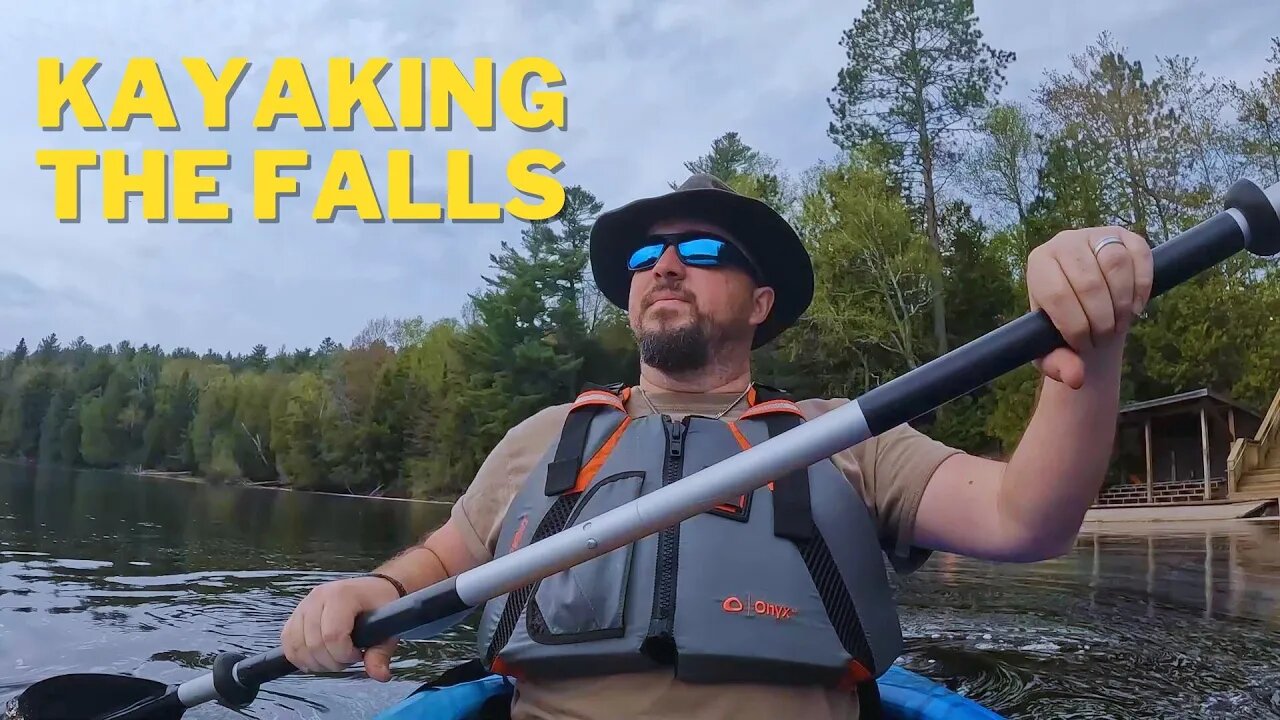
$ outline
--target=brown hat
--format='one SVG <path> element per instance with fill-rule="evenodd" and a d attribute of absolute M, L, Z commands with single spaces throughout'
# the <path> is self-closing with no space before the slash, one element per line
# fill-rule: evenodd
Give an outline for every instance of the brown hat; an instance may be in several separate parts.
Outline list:
<path fill-rule="evenodd" d="M 693 175 L 672 192 L 636 200 L 600 215 L 592 227 L 590 238 L 590 255 L 592 272 L 598 288 L 617 307 L 627 310 L 632 274 L 626 265 L 630 254 L 644 244 L 648 231 L 657 221 L 673 218 L 700 219 L 722 227 L 763 272 L 762 284 L 774 288 L 775 302 L 770 314 L 757 328 L 752 349 L 765 345 L 795 322 L 807 308 L 813 297 L 814 279 L 810 258 L 798 235 L 786 220 L 763 201 L 735 192 L 721 180 L 709 174 L 699 173 Z"/>

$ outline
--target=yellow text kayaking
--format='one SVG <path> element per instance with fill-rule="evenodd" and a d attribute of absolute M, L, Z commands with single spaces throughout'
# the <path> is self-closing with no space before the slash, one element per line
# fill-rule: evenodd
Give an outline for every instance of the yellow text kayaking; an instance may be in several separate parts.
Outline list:
<path fill-rule="evenodd" d="M 500 69 L 491 58 L 476 58 L 469 75 L 451 58 L 371 58 L 358 67 L 352 59 L 339 56 L 328 61 L 324 111 L 300 58 L 278 58 L 271 63 L 251 119 L 253 129 L 267 133 L 288 122 L 308 131 L 353 130 L 360 124 L 379 131 L 453 131 L 458 110 L 476 130 L 495 130 L 502 119 L 519 129 L 534 132 L 567 128 L 563 73 L 549 59 L 523 57 Z M 566 192 L 555 175 L 565 164 L 555 152 L 537 147 L 512 153 L 503 170 L 514 193 L 507 201 L 479 201 L 472 196 L 473 152 L 463 148 L 447 149 L 442 162 L 447 196 L 439 203 L 413 199 L 415 159 L 408 149 L 391 149 L 385 155 L 387 176 L 374 180 L 359 149 L 343 148 L 327 153 L 318 185 L 309 193 L 314 199 L 311 216 L 316 221 L 332 221 L 340 210 L 350 210 L 364 221 L 501 221 L 506 214 L 521 220 L 547 220 L 562 209 Z M 231 221 L 230 205 L 216 201 L 220 180 L 209 172 L 232 167 L 231 152 L 220 149 L 143 150 L 129 155 L 123 149 L 62 148 L 36 150 L 36 164 L 53 172 L 56 218 L 66 222 L 80 219 L 82 170 L 101 171 L 103 218 L 113 221 L 126 220 L 129 196 L 141 196 L 143 217 L 150 221 Z M 164 131 L 185 131 L 176 111 L 159 64 L 153 58 L 131 58 L 109 106 L 101 110 L 89 88 L 100 62 L 85 56 L 68 64 L 55 57 L 39 59 L 37 118 L 41 130 L 59 131 L 71 120 L 85 129 L 127 132 L 141 119 Z M 278 222 L 281 198 L 302 194 L 299 180 L 288 171 L 311 168 L 316 160 L 306 149 L 255 148 L 252 159 L 253 217 L 260 222 Z M 200 124 L 207 130 L 228 130 L 231 100 L 251 66 L 246 58 L 230 58 L 216 71 L 205 58 L 182 58 L 182 73 L 201 98 Z M 397 69 L 398 101 L 392 109 L 378 87 L 393 66 Z M 534 79 L 541 80 L 546 89 L 535 89 Z"/>

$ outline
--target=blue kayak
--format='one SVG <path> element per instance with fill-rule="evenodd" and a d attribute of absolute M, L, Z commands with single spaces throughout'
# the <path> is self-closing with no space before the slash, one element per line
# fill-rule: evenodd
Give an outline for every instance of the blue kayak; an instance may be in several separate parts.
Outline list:
<path fill-rule="evenodd" d="M 896 664 L 877 679 L 884 717 L 889 720 L 1004 720 L 1002 716 L 943 686 Z M 476 679 L 443 686 L 425 686 L 398 703 L 375 716 L 374 720 L 473 720 L 489 716 L 485 711 L 487 702 L 489 707 L 507 702 L 514 685 L 512 679 L 499 675 L 487 675 Z"/>
<path fill-rule="evenodd" d="M 898 665 L 889 668 L 877 681 L 886 718 L 898 720 L 930 720 L 944 718 L 950 720 L 1004 720 L 1002 716 L 979 704 L 948 689 L 944 686 Z"/>

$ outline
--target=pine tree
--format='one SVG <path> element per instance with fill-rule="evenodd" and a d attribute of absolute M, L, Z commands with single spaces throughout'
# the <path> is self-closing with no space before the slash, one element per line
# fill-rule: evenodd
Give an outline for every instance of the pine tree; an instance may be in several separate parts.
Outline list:
<path fill-rule="evenodd" d="M 60 345 L 56 333 L 52 333 L 41 340 L 34 357 L 39 361 L 44 363 L 48 363 L 55 360 L 60 350 Z"/>
<path fill-rule="evenodd" d="M 1014 53 L 996 50 L 983 42 L 971 0 L 871 0 L 859 18 L 844 33 L 840 44 L 847 50 L 847 65 L 840 70 L 830 106 L 836 116 L 827 132 L 845 150 L 873 143 L 887 143 L 893 147 L 900 177 L 923 206 L 925 234 L 940 261 L 939 202 L 942 171 L 955 159 L 955 143 L 1003 84 L 1003 70 L 1014 58 Z M 933 334 L 938 355 L 948 350 L 942 264 L 938 262 L 931 277 Z"/>
<path fill-rule="evenodd" d="M 477 322 L 466 332 L 459 346 L 464 365 L 473 373 L 465 389 L 465 406 L 471 414 L 472 430 L 480 440 L 471 459 L 473 468 L 510 427 L 548 405 L 571 401 L 584 381 L 582 370 L 589 340 L 579 304 L 587 261 L 588 220 L 599 213 L 603 205 L 592 195 L 578 186 L 567 187 L 564 209 L 551 221 L 531 223 L 523 232 L 520 251 L 503 241 L 500 253 L 490 256 L 497 273 L 484 279 L 485 289 L 470 298 Z"/>

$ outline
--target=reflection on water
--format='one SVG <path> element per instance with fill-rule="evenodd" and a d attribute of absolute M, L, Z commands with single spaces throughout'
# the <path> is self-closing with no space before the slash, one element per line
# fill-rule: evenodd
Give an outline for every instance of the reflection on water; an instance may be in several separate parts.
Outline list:
<path fill-rule="evenodd" d="M 1014 716 L 1033 718 L 1271 718 L 1280 716 L 1280 647 L 1276 646 L 1280 592 L 1280 526 L 1272 520 L 1199 525 L 1175 524 L 1089 527 L 1082 534 L 1072 555 L 1033 565 L 997 565 L 941 556 L 902 583 L 901 600 L 910 637 L 905 664 Z"/>
<path fill-rule="evenodd" d="M 276 646 L 279 631 L 297 601 L 315 584 L 368 569 L 446 519 L 448 506 L 228 487 L 106 473 L 40 470 L 0 464 L 0 704 L 37 680 L 65 672 L 131 673 L 169 683 L 204 673 L 220 651 L 260 652 Z M 385 685 L 368 680 L 357 669 L 325 677 L 291 677 L 264 686 L 257 702 L 243 713 L 250 717 L 364 717 L 402 697 L 452 655 L 464 653 L 463 641 L 451 635 L 435 643 L 418 643 L 397 665 L 405 679 Z M 186 718 L 230 718 L 236 714 L 212 704 L 187 711 Z"/>
<path fill-rule="evenodd" d="M 367 570 L 446 518 L 447 505 L 372 500 L 226 487 L 103 473 L 52 471 L 0 465 L 0 705 L 36 680 L 64 672 L 117 672 L 173 683 L 204 672 L 219 651 L 261 652 L 275 646 L 280 628 L 297 601 L 316 583 Z M 897 579 L 907 642 L 903 663 L 1014 718 L 1267 718 L 1280 716 L 1280 648 L 1276 643 L 1280 597 L 1280 527 L 1274 520 L 1209 526 L 1155 526 L 1085 531 L 1072 555 L 1036 565 L 996 565 L 940 554 L 913 576 Z M 269 684 L 243 716 L 258 718 L 368 717 L 451 663 L 470 657 L 473 626 L 465 625 L 433 641 L 416 643 L 396 659 L 397 680 L 385 685 L 367 679 L 358 668 L 322 677 L 292 677 Z M 187 718 L 231 718 L 237 714 L 212 704 L 188 711 Z"/>

